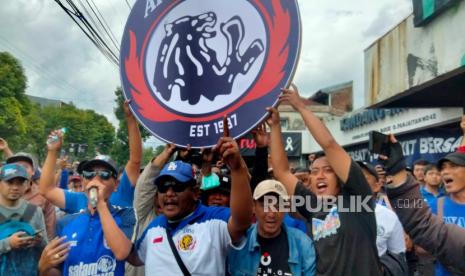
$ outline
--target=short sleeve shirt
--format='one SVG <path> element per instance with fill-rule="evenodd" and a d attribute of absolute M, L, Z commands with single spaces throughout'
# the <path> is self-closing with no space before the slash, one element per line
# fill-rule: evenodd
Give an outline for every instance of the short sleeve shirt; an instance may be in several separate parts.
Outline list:
<path fill-rule="evenodd" d="M 66 242 L 71 242 L 71 248 L 68 257 L 63 264 L 63 268 L 62 275 L 124 275 L 124 261 L 117 261 L 105 238 L 99 216 L 96 212 L 93 216 L 88 212 L 78 214 L 74 214 L 67 218 L 62 228 L 57 231 L 59 236 L 66 236 Z M 122 208 L 110 206 L 110 211 L 117 225 L 130 240 L 135 223 L 135 216 L 132 208 Z"/>
<path fill-rule="evenodd" d="M 109 200 L 110 204 L 121 207 L 125 207 L 132 208 L 135 188 L 131 183 L 127 175 L 125 170 L 124 170 L 120 180 L 120 182 L 115 192 L 113 192 Z M 75 192 L 64 190 L 65 200 L 65 205 L 64 212 L 71 214 L 78 213 L 82 211 L 87 209 L 88 202 L 88 198 L 84 192 Z"/>
<path fill-rule="evenodd" d="M 192 275 L 225 275 L 225 263 L 227 252 L 232 245 L 230 235 L 227 227 L 227 223 L 230 216 L 230 212 L 229 208 L 217 207 L 207 207 L 199 204 L 193 214 L 184 220 L 180 222 L 176 229 L 168 229 L 171 233 L 176 248 L 185 265 Z M 158 217 L 148 226 L 139 240 L 137 241 L 136 246 L 139 258 L 145 263 L 145 275 L 183 275 L 170 247 L 166 231 L 169 223 L 164 215 Z"/>

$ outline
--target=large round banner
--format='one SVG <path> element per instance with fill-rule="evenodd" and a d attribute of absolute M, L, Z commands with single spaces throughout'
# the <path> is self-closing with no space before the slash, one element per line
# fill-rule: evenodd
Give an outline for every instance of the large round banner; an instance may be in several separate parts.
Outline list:
<path fill-rule="evenodd" d="M 238 138 L 251 130 L 267 116 L 265 108 L 276 105 L 281 88 L 288 86 L 296 68 L 299 55 L 301 39 L 301 27 L 297 0 L 138 0 L 134 5 L 126 25 L 121 47 L 120 70 L 125 97 L 132 100 L 131 107 L 136 117 L 150 132 L 161 140 L 183 146 L 190 144 L 194 147 L 209 147 L 215 145 L 223 133 L 223 116 L 227 116 L 231 137 Z"/>

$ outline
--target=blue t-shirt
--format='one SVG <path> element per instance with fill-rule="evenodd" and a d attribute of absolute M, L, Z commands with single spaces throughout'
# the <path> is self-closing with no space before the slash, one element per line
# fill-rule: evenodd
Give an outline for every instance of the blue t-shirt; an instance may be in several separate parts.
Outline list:
<path fill-rule="evenodd" d="M 453 201 L 449 196 L 444 196 L 443 215 L 443 219 L 444 223 L 449 224 L 453 224 L 457 225 L 462 228 L 465 228 L 465 204 L 460 204 Z M 436 276 L 441 276 L 452 275 L 439 263 L 437 263 L 436 268 Z M 435 199 L 430 206 L 433 213 L 437 215 L 437 199 Z"/>
<path fill-rule="evenodd" d="M 111 204 L 122 207 L 132 207 L 133 203 L 135 188 L 131 183 L 127 175 L 126 170 L 124 170 L 121 176 L 119 184 L 116 191 L 111 194 L 110 200 L 109 200 Z"/>
<path fill-rule="evenodd" d="M 423 185 L 420 189 L 420 192 L 425 202 L 427 202 L 430 207 L 431 207 L 434 202 L 436 202 L 436 199 L 444 196 L 444 191 L 443 193 L 442 189 L 439 189 L 439 193 L 438 196 L 436 196 L 432 193 L 426 190 L 426 189 Z"/>
<path fill-rule="evenodd" d="M 69 255 L 62 266 L 62 275 L 124 275 L 125 267 L 124 269 L 125 261 L 117 261 L 113 253 L 105 240 L 100 218 L 97 213 L 92 216 L 88 211 L 84 213 L 69 215 L 61 224 L 56 233 L 60 236 L 67 236 L 66 241 L 71 243 Z M 122 208 L 110 206 L 110 211 L 117 225 L 124 233 L 130 240 L 136 220 L 133 208 Z"/>
<path fill-rule="evenodd" d="M 110 204 L 121 207 L 133 207 L 133 202 L 135 187 L 131 183 L 127 175 L 125 169 L 121 176 L 121 178 L 117 190 L 113 192 L 109 200 Z M 88 199 L 84 192 L 75 192 L 64 190 L 65 200 L 65 205 L 64 212 L 71 214 L 77 213 L 87 209 Z"/>

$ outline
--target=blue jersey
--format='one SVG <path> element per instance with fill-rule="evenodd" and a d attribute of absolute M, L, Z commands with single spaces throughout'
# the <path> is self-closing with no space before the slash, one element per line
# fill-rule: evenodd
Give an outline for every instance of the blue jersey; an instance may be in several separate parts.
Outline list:
<path fill-rule="evenodd" d="M 121 176 L 121 178 L 117 190 L 113 192 L 109 200 L 110 204 L 121 207 L 131 207 L 132 209 L 135 187 L 131 183 L 127 175 L 125 169 Z M 65 205 L 64 212 L 71 214 L 77 213 L 87 209 L 88 199 L 85 193 L 81 192 L 75 192 L 64 190 L 65 200 Z"/>
<path fill-rule="evenodd" d="M 443 193 L 442 189 L 439 189 L 439 193 L 438 196 L 436 196 L 432 193 L 426 190 L 426 189 L 424 186 L 420 188 L 420 192 L 425 202 L 427 202 L 430 207 L 434 204 L 435 204 L 437 198 L 445 196 L 444 195 L 444 191 Z"/>
<path fill-rule="evenodd" d="M 69 255 L 62 266 L 62 275 L 66 276 L 79 275 L 124 275 L 125 265 L 125 261 L 117 261 L 106 240 L 105 240 L 102 227 L 98 213 L 92 215 L 88 212 L 70 215 L 61 223 L 57 233 L 60 236 L 66 236 L 66 242 L 70 242 L 71 245 Z M 109 209 L 117 225 L 130 240 L 136 220 L 133 209 L 110 206 Z"/>
<path fill-rule="evenodd" d="M 465 228 L 465 204 L 460 204 L 453 201 L 449 196 L 444 196 L 443 213 L 443 219 L 444 223 L 449 224 L 453 224 L 457 225 L 462 228 Z M 442 276 L 451 275 L 439 262 L 436 266 L 436 276 Z M 437 215 L 437 199 L 431 203 L 431 209 L 433 213 Z"/>

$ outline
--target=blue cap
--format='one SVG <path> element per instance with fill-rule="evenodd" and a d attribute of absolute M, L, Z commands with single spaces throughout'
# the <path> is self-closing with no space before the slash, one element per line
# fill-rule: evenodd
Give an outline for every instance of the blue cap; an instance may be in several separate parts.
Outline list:
<path fill-rule="evenodd" d="M 15 178 L 20 178 L 29 179 L 29 176 L 27 172 L 25 167 L 21 165 L 13 163 L 14 164 L 7 164 L 3 166 L 0 170 L 0 179 L 3 181 L 8 181 Z"/>
<path fill-rule="evenodd" d="M 191 181 L 195 181 L 193 168 L 190 164 L 180 161 L 174 161 L 165 165 L 160 174 L 155 180 L 155 185 L 160 185 L 168 179 L 173 179 L 179 182 L 183 182 L 183 183 Z"/>

